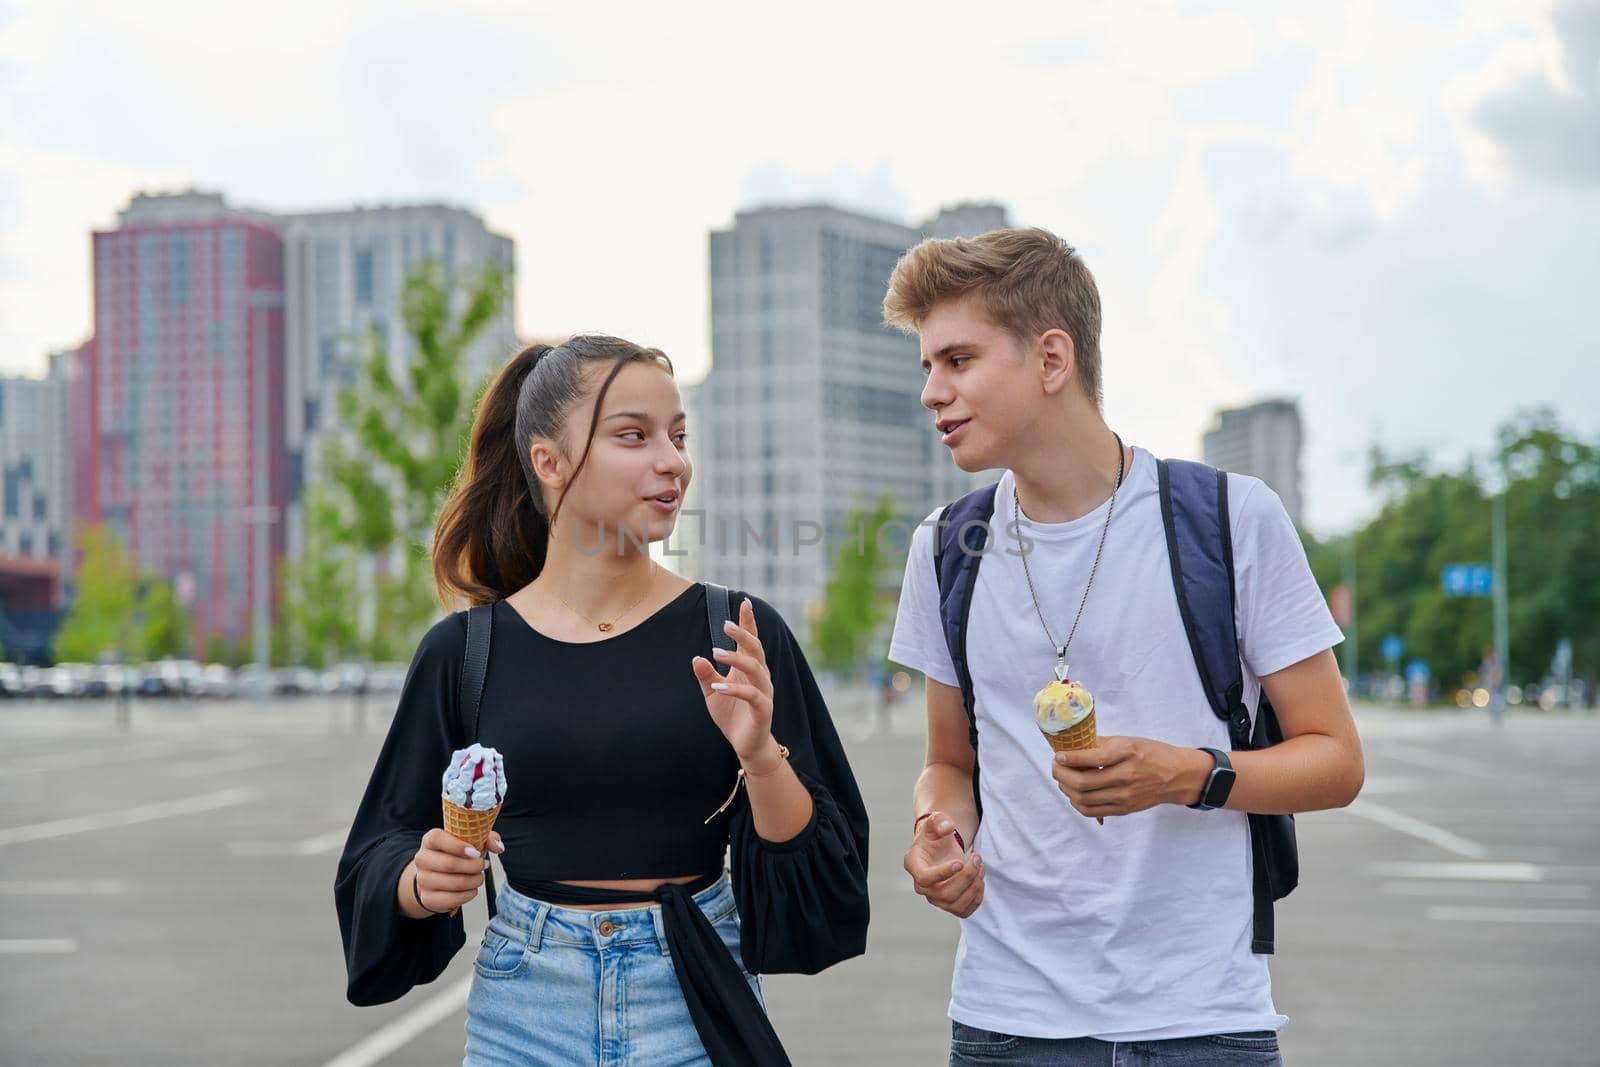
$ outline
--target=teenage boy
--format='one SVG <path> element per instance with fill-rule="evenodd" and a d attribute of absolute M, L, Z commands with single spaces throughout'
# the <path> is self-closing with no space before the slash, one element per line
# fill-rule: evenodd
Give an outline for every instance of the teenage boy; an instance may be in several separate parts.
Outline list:
<path fill-rule="evenodd" d="M 1141 448 L 1126 448 L 1101 417 L 1100 297 L 1090 272 L 1071 246 L 1043 229 L 1009 229 L 969 240 L 924 240 L 896 265 L 884 304 L 887 322 L 919 336 L 926 405 L 955 463 L 966 472 L 1000 468 L 987 541 L 944 541 L 944 551 L 976 554 L 981 566 L 966 591 L 942 592 L 934 554 L 941 508 L 915 531 L 889 657 L 926 675 L 928 754 L 913 794 L 913 840 L 903 862 L 918 894 L 962 920 L 951 995 L 952 1064 L 1280 1064 L 1276 1033 L 1288 1020 L 1274 1008 L 1265 953 L 1271 951 L 1271 901 L 1255 878 L 1254 824 L 1265 817 L 1348 805 L 1364 782 L 1360 743 L 1331 650 L 1342 638 L 1311 575 L 1300 541 L 1275 492 L 1253 477 L 1210 473 L 1215 514 L 1227 513 L 1234 585 L 1222 587 L 1223 628 L 1207 632 L 1217 614 L 1178 600 L 1157 460 Z M 1057 753 L 1035 720 L 1034 695 L 1061 676 L 1079 684 L 1095 710 L 1094 747 Z M 1206 639 L 1230 630 L 1227 668 L 1239 667 L 1232 723 L 1214 713 L 1190 637 L 1198 626 Z M 1276 710 L 1282 741 L 1254 751 L 1245 714 L 1261 718 L 1263 693 Z"/>

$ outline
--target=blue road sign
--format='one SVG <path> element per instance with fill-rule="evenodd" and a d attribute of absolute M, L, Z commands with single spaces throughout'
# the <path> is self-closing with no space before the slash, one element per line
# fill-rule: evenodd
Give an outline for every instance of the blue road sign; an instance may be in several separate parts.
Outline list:
<path fill-rule="evenodd" d="M 1408 683 L 1416 684 L 1428 682 L 1430 675 L 1430 670 L 1427 664 L 1420 660 L 1414 660 L 1406 665 L 1405 673 Z"/>
<path fill-rule="evenodd" d="M 1481 597 L 1493 595 L 1493 568 L 1485 564 L 1456 564 L 1444 567 L 1441 578 L 1446 595 L 1455 596 Z"/>
<path fill-rule="evenodd" d="M 1388 661 L 1397 661 L 1403 653 L 1403 641 L 1399 635 L 1390 634 L 1383 639 L 1380 646 L 1383 657 Z"/>

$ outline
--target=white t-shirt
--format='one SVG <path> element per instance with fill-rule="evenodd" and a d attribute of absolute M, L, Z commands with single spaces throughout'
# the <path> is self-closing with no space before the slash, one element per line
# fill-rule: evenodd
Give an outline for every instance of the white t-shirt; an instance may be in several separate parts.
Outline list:
<path fill-rule="evenodd" d="M 1050 775 L 1052 751 L 1035 724 L 1031 698 L 1052 679 L 1055 656 L 1030 598 L 1014 533 L 1011 472 L 1000 478 L 990 551 L 981 560 L 966 635 L 979 730 L 983 819 L 972 847 L 986 859 L 985 901 L 962 925 L 949 1012 L 960 1023 L 1014 1035 L 1048 1038 L 1159 1039 L 1248 1030 L 1277 1030 L 1288 1021 L 1274 1009 L 1266 957 L 1252 952 L 1252 864 L 1245 813 L 1230 810 L 1196 811 L 1172 803 L 1098 823 L 1075 812 Z M 1148 737 L 1179 746 L 1230 749 L 1228 732 L 1204 696 L 1177 607 L 1160 512 L 1155 460 L 1137 448 L 1112 519 L 1099 569 L 1069 654 L 1070 674 L 1095 696 L 1098 734 Z M 1276 494 L 1256 478 L 1230 475 L 1229 490 L 1237 592 L 1237 619 L 1247 707 L 1256 707 L 1259 679 L 1331 647 L 1343 639 L 1310 572 L 1301 543 Z M 1064 641 L 1080 603 L 1106 516 L 1106 505 L 1076 520 L 1048 525 L 1021 519 L 1034 588 L 1055 640 Z M 948 685 L 958 683 L 939 621 L 931 539 L 937 510 L 913 537 L 888 658 Z"/>

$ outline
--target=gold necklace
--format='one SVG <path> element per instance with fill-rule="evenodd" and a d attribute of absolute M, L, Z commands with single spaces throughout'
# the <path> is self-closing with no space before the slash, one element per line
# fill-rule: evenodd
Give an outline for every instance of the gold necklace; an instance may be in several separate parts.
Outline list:
<path fill-rule="evenodd" d="M 571 611 L 592 624 L 596 625 L 600 632 L 610 632 L 617 622 L 641 602 L 648 593 L 653 585 L 656 571 L 658 567 L 652 559 L 650 580 L 645 589 L 636 600 L 631 603 L 609 622 L 600 622 L 589 617 L 568 603 L 559 593 L 554 593 L 559 601 Z"/>

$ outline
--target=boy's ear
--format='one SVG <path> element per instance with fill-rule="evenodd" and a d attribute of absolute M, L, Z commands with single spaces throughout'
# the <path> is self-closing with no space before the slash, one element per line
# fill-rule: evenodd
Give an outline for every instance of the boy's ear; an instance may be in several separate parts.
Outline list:
<path fill-rule="evenodd" d="M 1039 339 L 1038 344 L 1041 355 L 1041 383 L 1047 395 L 1055 395 L 1072 383 L 1076 376 L 1076 353 L 1072 338 L 1066 331 L 1056 328 L 1045 332 Z"/>

